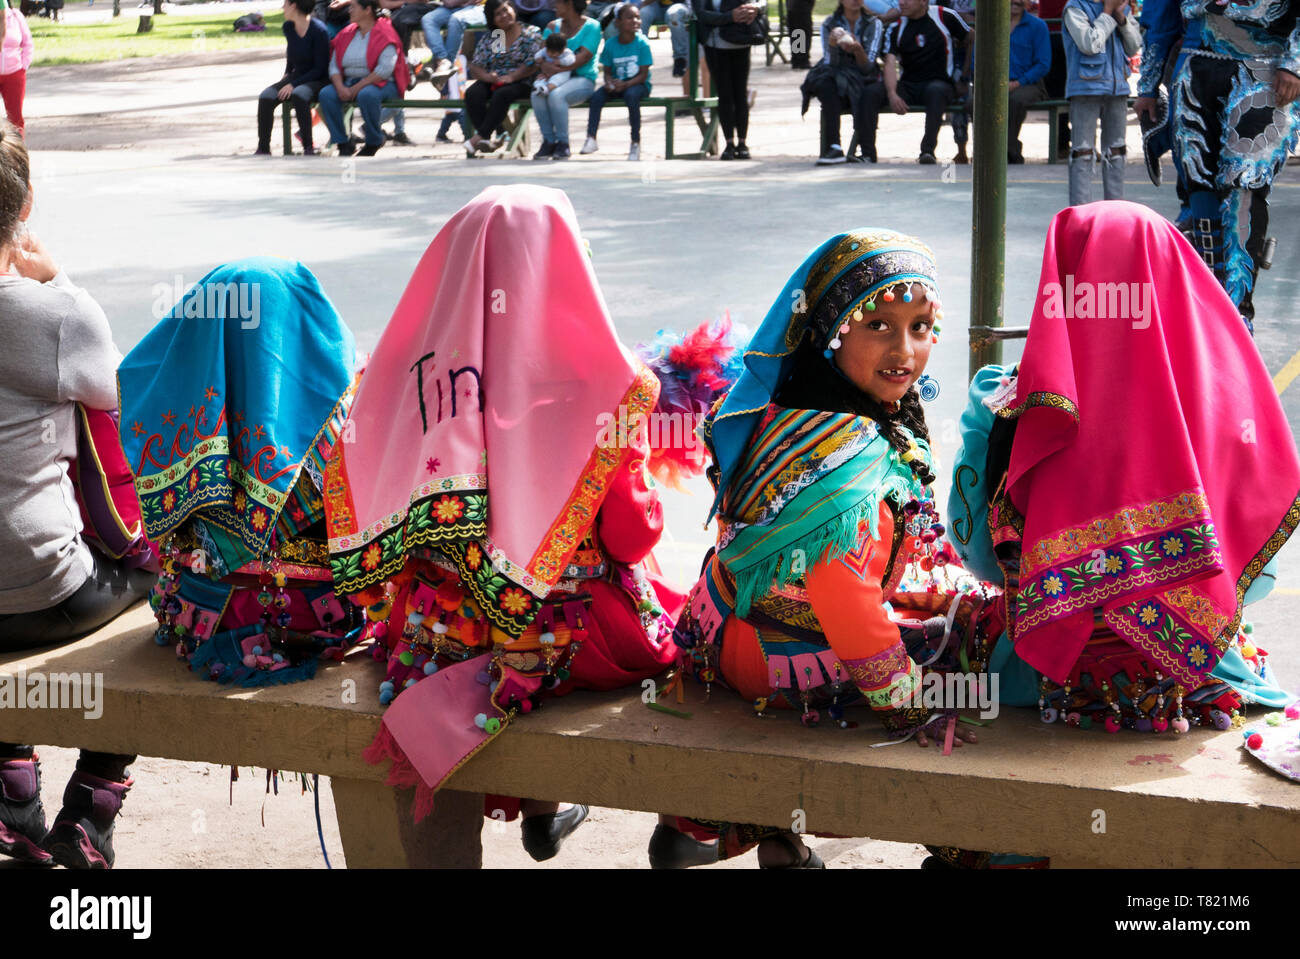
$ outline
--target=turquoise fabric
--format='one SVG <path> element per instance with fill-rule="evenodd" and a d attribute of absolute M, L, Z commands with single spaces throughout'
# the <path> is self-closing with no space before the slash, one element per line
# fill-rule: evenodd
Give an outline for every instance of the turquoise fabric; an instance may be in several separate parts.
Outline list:
<path fill-rule="evenodd" d="M 587 63 L 573 70 L 573 76 L 588 78 L 595 83 L 599 82 L 597 76 L 596 63 L 602 35 L 599 24 L 596 20 L 585 17 L 583 25 L 573 37 L 567 38 L 567 47 L 577 55 L 580 49 L 586 48 L 592 54 Z M 542 35 L 543 40 L 550 34 L 558 32 L 556 28 L 557 20 L 548 25 Z"/>
<path fill-rule="evenodd" d="M 959 421 L 961 446 L 955 457 L 952 486 L 947 505 L 947 537 L 965 567 L 982 580 L 1001 584 L 1003 575 L 995 556 L 987 521 L 990 477 L 985 476 L 989 436 L 996 415 L 982 403 L 998 389 L 1000 379 L 1015 367 L 988 365 L 977 371 L 970 387 L 968 404 Z"/>
<path fill-rule="evenodd" d="M 626 81 L 636 76 L 642 66 L 650 66 L 654 61 L 649 43 L 642 34 L 636 33 L 631 43 L 625 44 L 620 41 L 617 35 L 608 38 L 605 42 L 599 58 L 602 66 L 608 67 L 615 80 Z M 648 92 L 651 88 L 650 73 L 648 72 L 644 84 Z"/>

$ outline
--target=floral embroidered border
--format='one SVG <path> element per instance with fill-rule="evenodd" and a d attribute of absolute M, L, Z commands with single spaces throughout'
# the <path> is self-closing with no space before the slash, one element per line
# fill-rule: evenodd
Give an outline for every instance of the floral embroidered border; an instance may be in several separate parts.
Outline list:
<path fill-rule="evenodd" d="M 1182 581 L 1203 572 L 1218 569 L 1222 561 L 1213 527 L 1207 524 L 1188 524 L 1183 527 L 1149 535 L 1111 548 L 1095 559 L 1088 553 L 1073 555 L 1074 565 L 1065 560 L 1031 577 L 1021 570 L 1015 604 L 1015 622 L 1018 636 L 1045 623 L 1089 609 L 1130 593 L 1167 583 Z"/>
<path fill-rule="evenodd" d="M 1060 530 L 1050 537 L 1041 538 L 1024 550 L 1021 562 L 1021 579 L 1029 579 L 1045 567 L 1096 549 L 1114 546 L 1124 538 L 1165 531 L 1185 521 L 1196 520 L 1213 531 L 1206 496 L 1201 492 L 1189 490 L 1168 498 L 1136 507 L 1126 507 L 1109 516 L 1098 517 L 1085 524 L 1069 529 Z"/>
<path fill-rule="evenodd" d="M 1192 623 L 1173 610 L 1168 602 L 1169 594 L 1164 593 L 1105 611 L 1105 621 L 1115 632 L 1144 653 L 1182 684 L 1193 689 L 1201 686 L 1221 656 L 1213 640 L 1197 634 Z"/>

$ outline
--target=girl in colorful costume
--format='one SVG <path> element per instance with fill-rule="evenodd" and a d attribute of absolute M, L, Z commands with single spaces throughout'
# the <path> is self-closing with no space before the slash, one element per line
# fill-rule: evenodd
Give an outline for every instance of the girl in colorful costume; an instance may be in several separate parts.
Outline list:
<path fill-rule="evenodd" d="M 122 444 L 132 469 L 148 538 L 159 545 L 163 570 L 150 601 L 159 622 L 157 643 L 175 646 L 177 655 L 204 677 L 245 686 L 278 684 L 311 678 L 321 657 L 337 659 L 361 631 L 345 604 L 334 597 L 324 534 L 324 468 L 347 412 L 354 361 L 353 337 L 309 270 L 301 264 L 267 258 L 253 258 L 218 267 L 196 284 L 127 356 L 118 369 Z"/>
<path fill-rule="evenodd" d="M 326 492 L 335 587 L 369 609 L 371 631 L 389 657 L 380 702 L 392 702 L 367 759 L 393 759 L 389 783 L 417 787 L 416 816 L 426 815 L 442 782 L 517 716 L 572 688 L 609 689 L 637 682 L 662 670 L 673 660 L 672 621 L 683 598 L 658 579 L 650 553 L 663 528 L 662 508 L 646 469 L 647 449 L 637 431 L 618 428 L 653 410 L 660 383 L 617 339 L 567 197 L 558 191 L 528 185 L 488 188 L 447 223 L 425 253 L 366 367 L 346 429 L 355 437 L 330 460 Z M 587 810 L 523 800 L 524 847 L 538 860 L 551 858 Z M 514 813 L 515 801 L 488 797 L 488 808 Z"/>
<path fill-rule="evenodd" d="M 717 494 L 710 514 L 718 517 L 718 544 L 690 598 L 674 637 L 691 655 L 696 676 L 706 684 L 720 681 L 753 701 L 758 713 L 777 705 L 799 709 L 806 725 L 826 717 L 846 726 L 842 707 L 864 699 L 893 738 L 915 738 L 923 746 L 948 717 L 907 703 L 922 677 L 884 603 L 891 599 L 911 559 L 923 553 L 929 568 L 948 559 L 934 548 L 941 531 L 926 487 L 933 479 L 926 428 L 915 384 L 923 374 L 936 333 L 940 310 L 933 253 L 918 240 L 886 230 L 860 230 L 834 236 L 814 251 L 787 284 L 744 354 L 745 372 L 701 428 L 715 465 L 708 472 Z M 704 861 L 668 829 L 672 824 L 698 838 L 721 837 L 719 854 L 729 857 L 760 841 L 760 864 L 820 866 L 820 860 L 793 836 L 778 829 L 664 820 L 651 844 L 652 865 L 687 865 Z M 955 739 L 975 742 L 963 728 Z"/>
<path fill-rule="evenodd" d="M 951 537 L 964 561 L 981 576 L 1005 575 L 1009 630 L 994 654 L 1004 704 L 1039 706 L 1043 722 L 1178 734 L 1195 725 L 1232 728 L 1245 701 L 1280 708 L 1295 699 L 1277 687 L 1242 618 L 1242 606 L 1268 592 L 1271 560 L 1300 523 L 1300 458 L 1271 380 L 1231 300 L 1175 226 L 1144 207 L 1123 201 L 1063 209 L 1048 231 L 1037 303 L 1019 368 L 985 367 L 974 377 L 949 504 Z M 1122 290 L 1130 307 L 1117 313 L 1102 301 Z"/>

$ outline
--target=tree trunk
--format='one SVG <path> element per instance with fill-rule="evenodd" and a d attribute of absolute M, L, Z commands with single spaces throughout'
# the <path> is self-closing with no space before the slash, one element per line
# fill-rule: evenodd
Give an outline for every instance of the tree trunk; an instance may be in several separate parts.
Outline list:
<path fill-rule="evenodd" d="M 162 8 L 163 0 L 153 0 L 153 13 L 156 15 L 162 15 L 164 12 Z"/>

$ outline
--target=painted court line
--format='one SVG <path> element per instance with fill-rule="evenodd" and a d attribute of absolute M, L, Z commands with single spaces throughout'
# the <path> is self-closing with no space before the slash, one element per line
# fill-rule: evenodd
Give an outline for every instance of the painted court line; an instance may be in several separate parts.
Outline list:
<path fill-rule="evenodd" d="M 1280 395 L 1300 374 L 1300 351 L 1297 351 L 1276 375 L 1273 379 L 1276 391 Z"/>

